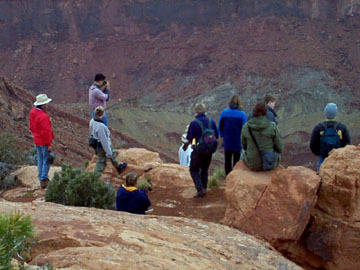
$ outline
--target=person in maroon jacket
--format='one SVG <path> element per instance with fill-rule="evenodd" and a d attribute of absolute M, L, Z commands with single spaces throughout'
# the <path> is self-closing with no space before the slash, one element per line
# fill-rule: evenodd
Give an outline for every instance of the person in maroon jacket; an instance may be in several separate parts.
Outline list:
<path fill-rule="evenodd" d="M 30 117 L 30 122 L 29 127 L 32 133 L 34 142 L 36 146 L 37 151 L 38 173 L 38 178 L 40 182 L 40 186 L 43 188 L 46 188 L 49 181 L 48 174 L 51 165 L 48 161 L 49 154 L 52 141 L 54 138 L 51 123 L 49 116 L 46 111 L 48 105 L 53 99 L 48 98 L 46 94 L 41 94 L 36 97 L 35 108 L 31 108 L 29 119 Z"/>

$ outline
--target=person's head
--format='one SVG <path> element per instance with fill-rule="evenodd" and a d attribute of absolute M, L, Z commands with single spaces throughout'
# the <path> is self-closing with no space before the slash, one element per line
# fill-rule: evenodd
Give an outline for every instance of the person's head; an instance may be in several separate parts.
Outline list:
<path fill-rule="evenodd" d="M 183 144 L 185 144 L 189 142 L 187 139 L 187 134 L 185 133 L 183 134 L 182 135 L 181 140 Z"/>
<path fill-rule="evenodd" d="M 196 104 L 194 109 L 195 113 L 200 114 L 205 113 L 206 111 L 206 107 L 203 103 L 199 103 L 197 104 Z"/>
<path fill-rule="evenodd" d="M 125 185 L 128 187 L 132 187 L 136 186 L 138 178 L 138 176 L 135 172 L 131 172 L 127 174 L 125 180 Z"/>
<path fill-rule="evenodd" d="M 265 104 L 263 103 L 260 103 L 256 104 L 253 110 L 253 116 L 255 117 L 266 116 L 267 112 L 267 109 Z"/>
<path fill-rule="evenodd" d="M 269 94 L 266 94 L 263 99 L 264 103 L 269 106 L 273 109 L 274 109 L 276 103 L 276 99 L 273 95 Z"/>
<path fill-rule="evenodd" d="M 329 103 L 325 106 L 324 111 L 324 113 L 327 119 L 334 119 L 336 117 L 338 110 L 337 105 L 334 103 Z"/>
<path fill-rule="evenodd" d="M 239 107 L 237 108 L 241 110 L 243 109 L 242 106 L 242 101 L 239 95 L 235 94 L 236 95 L 233 95 L 229 101 L 228 105 L 230 106 L 234 105 L 232 106 L 236 106 Z"/>
<path fill-rule="evenodd" d="M 106 76 L 105 76 L 101 73 L 99 73 L 95 75 L 95 77 L 94 81 L 99 85 L 103 85 L 106 78 Z"/>
<path fill-rule="evenodd" d="M 39 108 L 45 109 L 46 111 L 47 107 L 47 104 L 51 102 L 53 100 L 49 98 L 48 98 L 46 94 L 40 94 L 36 96 L 36 101 L 34 103 L 35 106 Z"/>
<path fill-rule="evenodd" d="M 95 118 L 101 118 L 104 116 L 105 112 L 105 109 L 101 106 L 99 106 L 95 108 L 94 112 Z"/>

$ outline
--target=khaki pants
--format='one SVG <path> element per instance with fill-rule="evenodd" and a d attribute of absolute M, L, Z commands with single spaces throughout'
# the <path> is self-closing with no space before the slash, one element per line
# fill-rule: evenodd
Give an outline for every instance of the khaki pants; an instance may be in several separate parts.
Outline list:
<path fill-rule="evenodd" d="M 106 166 L 107 156 L 106 158 L 106 153 L 103 149 L 102 147 L 97 149 L 97 160 L 95 170 L 95 172 L 102 173 L 104 170 Z M 112 152 L 112 156 L 110 159 L 111 162 L 114 167 L 117 167 L 119 164 L 118 160 L 117 162 L 116 154 L 113 150 Z"/>

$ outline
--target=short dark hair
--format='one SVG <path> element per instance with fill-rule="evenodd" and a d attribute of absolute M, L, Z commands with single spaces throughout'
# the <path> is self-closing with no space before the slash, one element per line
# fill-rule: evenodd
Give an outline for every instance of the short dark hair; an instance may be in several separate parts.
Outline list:
<path fill-rule="evenodd" d="M 265 116 L 267 113 L 267 109 L 265 104 L 263 103 L 260 103 L 256 104 L 253 110 L 253 113 L 254 117 Z"/>
<path fill-rule="evenodd" d="M 101 73 L 99 73 L 95 75 L 95 79 L 93 80 L 98 81 L 104 80 L 107 78 Z"/>
<path fill-rule="evenodd" d="M 276 99 L 273 95 L 269 94 L 266 94 L 263 99 L 264 103 L 267 104 L 270 102 L 275 102 L 276 100 Z"/>

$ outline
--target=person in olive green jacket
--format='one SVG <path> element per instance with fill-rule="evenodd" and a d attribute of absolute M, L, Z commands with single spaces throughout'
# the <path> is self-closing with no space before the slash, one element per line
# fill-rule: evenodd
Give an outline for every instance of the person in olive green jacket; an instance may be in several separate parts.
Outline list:
<path fill-rule="evenodd" d="M 255 170 L 263 170 L 261 157 L 254 141 L 251 136 L 249 130 L 249 126 L 258 144 L 261 151 L 275 152 L 275 164 L 274 168 L 280 164 L 280 154 L 284 149 L 284 144 L 281 136 L 277 126 L 275 123 L 269 121 L 266 116 L 267 114 L 267 109 L 265 104 L 260 103 L 255 106 L 253 113 L 254 117 L 245 124 L 242 129 L 241 136 L 243 151 L 241 159 L 250 169 Z"/>

